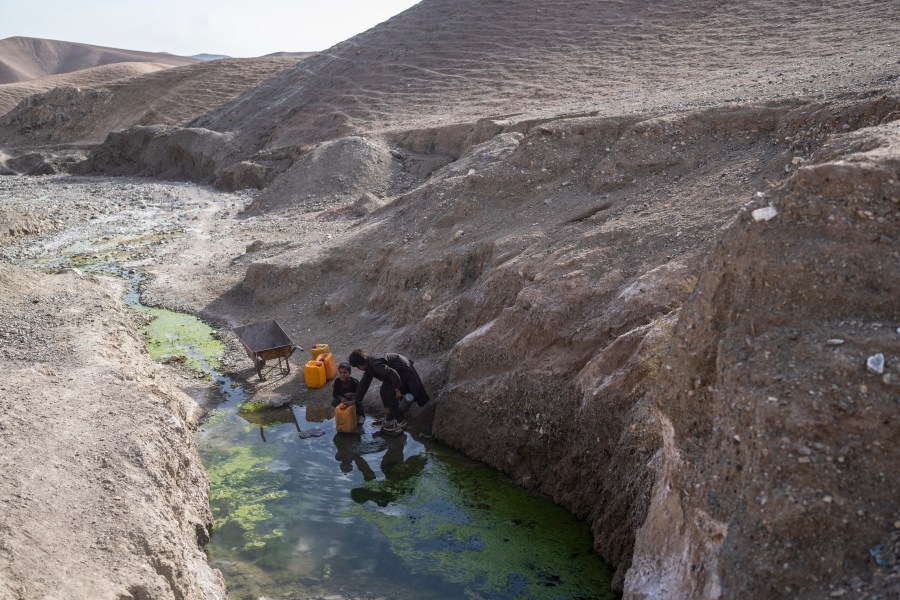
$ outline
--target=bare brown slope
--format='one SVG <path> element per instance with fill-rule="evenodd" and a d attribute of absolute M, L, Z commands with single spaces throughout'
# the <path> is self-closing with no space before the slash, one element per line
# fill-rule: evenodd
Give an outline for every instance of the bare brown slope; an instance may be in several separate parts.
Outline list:
<path fill-rule="evenodd" d="M 193 64 L 99 85 L 76 88 L 64 87 L 31 97 L 0 119 L 0 144 L 8 146 L 56 143 L 94 143 L 102 141 L 110 131 L 140 125 L 160 124 L 181 125 L 297 62 L 297 58 L 258 58 L 254 59 L 226 59 Z"/>
<path fill-rule="evenodd" d="M 90 87 L 102 85 L 121 79 L 147 74 L 170 68 L 170 65 L 148 62 L 125 62 L 105 65 L 59 75 L 48 76 L 17 83 L 0 84 L 0 116 L 16 107 L 20 101 L 28 96 L 44 92 L 57 87 Z"/>
<path fill-rule="evenodd" d="M 748 3 L 737 0 L 668 0 L 657 3 L 610 1 L 528 0 L 524 1 L 426 0 L 402 14 L 295 67 L 193 123 L 219 132 L 241 130 L 238 142 L 245 151 L 321 141 L 352 132 L 419 128 L 506 114 L 558 112 L 563 109 L 613 114 L 661 106 L 790 95 L 802 89 L 830 88 L 897 74 L 900 4 L 875 1 L 839 0 L 835 2 L 764 0 Z"/>
<path fill-rule="evenodd" d="M 53 75 L 72 72 L 107 64 L 125 62 L 150 62 L 176 66 L 194 63 L 197 59 L 162 53 L 152 53 L 104 47 L 71 42 L 25 37 L 13 37 L 0 40 L 0 84 L 18 82 Z"/>

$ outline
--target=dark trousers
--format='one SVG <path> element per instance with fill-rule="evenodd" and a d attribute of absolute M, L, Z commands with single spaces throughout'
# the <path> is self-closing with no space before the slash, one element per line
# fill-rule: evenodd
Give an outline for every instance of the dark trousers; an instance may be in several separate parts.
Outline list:
<path fill-rule="evenodd" d="M 388 379 L 381 384 L 380 391 L 380 395 L 382 403 L 386 410 L 389 420 L 401 420 L 401 414 L 396 396 L 396 389 L 391 381 Z M 402 388 L 400 393 L 403 393 Z"/>

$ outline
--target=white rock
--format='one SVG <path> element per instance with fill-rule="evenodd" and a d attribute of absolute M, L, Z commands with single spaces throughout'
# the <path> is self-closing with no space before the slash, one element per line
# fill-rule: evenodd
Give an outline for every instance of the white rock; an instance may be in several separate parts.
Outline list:
<path fill-rule="evenodd" d="M 825 342 L 827 346 L 837 346 L 845 344 L 845 340 L 836 338 L 831 338 L 833 339 L 829 339 Z"/>
<path fill-rule="evenodd" d="M 878 353 L 874 355 L 869 357 L 866 362 L 866 366 L 869 371 L 879 375 L 883 374 L 885 362 L 884 357 L 882 353 Z"/>
<path fill-rule="evenodd" d="M 765 207 L 753 210 L 751 214 L 754 220 L 758 222 L 761 221 L 767 221 L 775 217 L 778 213 L 774 205 Z"/>

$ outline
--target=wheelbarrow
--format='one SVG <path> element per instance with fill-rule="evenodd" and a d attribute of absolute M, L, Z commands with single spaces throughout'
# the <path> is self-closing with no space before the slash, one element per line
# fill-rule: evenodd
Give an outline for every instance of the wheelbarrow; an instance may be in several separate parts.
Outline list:
<path fill-rule="evenodd" d="M 290 367 L 288 359 L 298 347 L 294 345 L 287 335 L 275 320 L 268 320 L 234 328 L 233 331 L 241 342 L 248 356 L 253 363 L 260 380 L 265 380 L 265 375 L 277 367 L 283 375 L 290 373 Z M 266 368 L 268 362 L 278 360 L 276 364 Z"/>

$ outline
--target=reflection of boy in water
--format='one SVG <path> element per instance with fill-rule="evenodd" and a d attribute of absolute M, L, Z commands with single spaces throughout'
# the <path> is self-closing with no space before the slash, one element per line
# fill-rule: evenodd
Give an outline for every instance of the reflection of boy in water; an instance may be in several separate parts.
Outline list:
<path fill-rule="evenodd" d="M 428 458 L 423 454 L 417 454 L 404 459 L 404 448 L 407 441 L 407 436 L 404 432 L 398 436 L 387 440 L 387 449 L 381 460 L 380 468 L 386 479 L 375 481 L 368 479 L 365 485 L 351 490 L 351 498 L 356 502 L 362 504 L 368 501 L 374 502 L 378 505 L 384 507 L 409 495 L 415 490 L 417 479 L 424 469 Z"/>
<path fill-rule="evenodd" d="M 333 439 L 337 451 L 334 458 L 340 463 L 340 468 L 343 473 L 348 473 L 352 472 L 354 463 L 362 475 L 365 481 L 375 480 L 377 476 L 362 456 L 361 439 L 359 436 L 349 436 L 338 434 Z"/>

